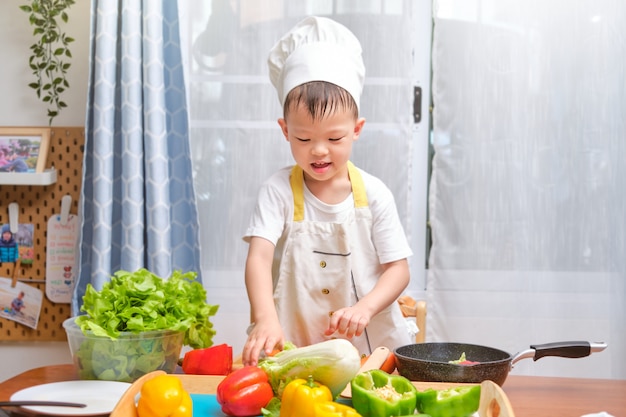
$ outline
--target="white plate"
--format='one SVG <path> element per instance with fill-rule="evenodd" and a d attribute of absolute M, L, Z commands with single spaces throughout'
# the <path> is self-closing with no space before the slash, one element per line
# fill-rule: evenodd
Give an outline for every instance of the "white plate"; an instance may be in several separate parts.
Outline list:
<path fill-rule="evenodd" d="M 85 416 L 106 415 L 110 414 L 124 392 L 130 387 L 130 383 L 123 382 L 92 380 L 82 380 L 78 381 L 71 381 L 51 383 L 34 386 L 18 391 L 11 396 L 11 400 L 47 400 L 82 403 L 88 405 L 84 408 L 48 406 L 26 406 L 22 407 L 41 414 L 67 416 Z"/>

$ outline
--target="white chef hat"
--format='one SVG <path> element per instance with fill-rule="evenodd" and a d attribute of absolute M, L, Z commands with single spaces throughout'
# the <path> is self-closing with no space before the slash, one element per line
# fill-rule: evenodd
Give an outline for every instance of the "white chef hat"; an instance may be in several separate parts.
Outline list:
<path fill-rule="evenodd" d="M 302 20 L 277 42 L 271 50 L 268 59 L 270 79 L 276 90 L 282 107 L 288 94 L 293 88 L 304 83 L 314 81 L 326 81 L 344 88 L 353 98 L 359 108 L 365 73 L 365 67 L 361 55 L 362 49 L 359 41 L 351 31 L 344 26 L 328 18 L 311 16 Z"/>

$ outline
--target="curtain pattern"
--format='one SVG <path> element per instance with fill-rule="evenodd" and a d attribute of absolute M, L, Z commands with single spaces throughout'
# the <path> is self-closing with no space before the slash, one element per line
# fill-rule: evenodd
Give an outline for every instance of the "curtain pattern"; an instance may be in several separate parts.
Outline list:
<path fill-rule="evenodd" d="M 173 270 L 200 271 L 197 216 L 192 178 L 184 79 L 180 47 L 177 2 L 164 0 L 157 1 L 123 0 L 93 0 L 88 103 L 81 211 L 83 220 L 80 247 L 79 276 L 73 299 L 73 313 L 78 314 L 87 283 L 99 288 L 119 269 L 131 271 L 144 267 L 163 278 L 169 276 Z"/>
<path fill-rule="evenodd" d="M 434 6 L 433 81 L 434 122 L 433 143 L 435 151 L 429 201 L 433 243 L 429 261 L 428 286 L 430 340 L 455 340 L 494 345 L 513 354 L 533 344 L 566 340 L 606 341 L 610 348 L 585 359 L 546 358 L 537 363 L 520 362 L 514 372 L 562 376 L 626 378 L 626 283 L 626 123 L 626 54 L 625 31 L 626 4 L 614 1 L 557 0 L 548 2 L 514 0 L 484 1 L 439 0 Z"/>

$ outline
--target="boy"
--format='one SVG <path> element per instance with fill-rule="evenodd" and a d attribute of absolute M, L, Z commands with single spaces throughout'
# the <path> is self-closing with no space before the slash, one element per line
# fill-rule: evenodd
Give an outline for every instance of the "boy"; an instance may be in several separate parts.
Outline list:
<path fill-rule="evenodd" d="M 353 143 L 361 133 L 366 119 L 359 117 L 359 102 L 365 73 L 359 41 L 347 28 L 327 18 L 309 17 L 300 22 L 273 47 L 269 57 L 270 77 L 283 107 L 283 116 L 278 123 L 291 149 L 296 165 L 279 171 L 267 180 L 260 191 L 257 205 L 244 239 L 250 243 L 245 272 L 245 280 L 251 307 L 252 323 L 242 355 L 244 365 L 255 365 L 262 353 L 268 354 L 276 348 L 281 349 L 286 341 L 303 346 L 338 337 L 349 339 L 365 356 L 378 346 L 393 348 L 411 343 L 405 322 L 396 301 L 409 282 L 408 256 L 412 254 L 401 226 L 392 194 L 380 180 L 355 167 L 349 160 Z"/>

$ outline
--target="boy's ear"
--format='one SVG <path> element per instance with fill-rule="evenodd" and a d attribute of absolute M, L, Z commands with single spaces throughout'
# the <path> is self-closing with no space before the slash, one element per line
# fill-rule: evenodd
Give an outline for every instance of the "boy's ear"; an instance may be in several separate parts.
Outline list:
<path fill-rule="evenodd" d="M 354 133 L 353 140 L 357 140 L 359 137 L 362 131 L 365 121 L 366 121 L 365 118 L 360 118 L 358 119 L 357 120 L 354 129 Z"/>
<path fill-rule="evenodd" d="M 279 118 L 278 121 L 278 123 L 284 136 L 287 141 L 288 139 L 288 129 L 287 124 L 284 118 Z"/>

